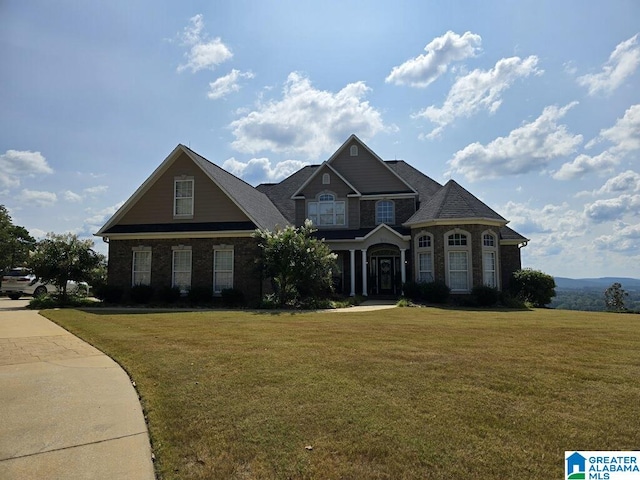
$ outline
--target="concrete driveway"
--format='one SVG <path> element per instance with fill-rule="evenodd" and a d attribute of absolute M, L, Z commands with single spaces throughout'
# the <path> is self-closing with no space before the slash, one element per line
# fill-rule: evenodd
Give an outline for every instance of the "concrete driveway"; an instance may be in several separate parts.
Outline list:
<path fill-rule="evenodd" d="M 58 479 L 127 480 L 134 479 L 153 480 L 154 476 L 148 433 L 138 398 L 129 378 L 119 365 L 101 352 L 33 311 L 25 309 L 28 300 L 13 301 L 0 296 L 0 479 Z"/>

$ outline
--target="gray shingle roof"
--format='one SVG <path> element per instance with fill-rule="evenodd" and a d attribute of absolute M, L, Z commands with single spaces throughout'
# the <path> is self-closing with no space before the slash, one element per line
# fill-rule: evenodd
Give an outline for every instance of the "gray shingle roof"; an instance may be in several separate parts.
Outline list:
<path fill-rule="evenodd" d="M 505 219 L 453 180 L 449 180 L 445 185 L 428 200 L 422 203 L 419 209 L 405 224 L 410 225 L 433 220 L 482 218 L 500 221 L 507 223 Z"/>
<path fill-rule="evenodd" d="M 295 223 L 295 201 L 290 198 L 293 194 L 319 167 L 317 164 L 312 166 L 306 166 L 294 173 L 277 184 L 261 184 L 256 187 L 257 190 L 266 194 L 284 216 L 290 223 Z"/>
<path fill-rule="evenodd" d="M 388 160 L 384 162 L 419 193 L 419 201 L 424 202 L 433 196 L 436 192 L 442 188 L 442 185 L 432 179 L 404 161 L 405 160 Z"/>
<path fill-rule="evenodd" d="M 507 240 L 511 241 L 526 242 L 530 240 L 528 239 L 506 225 L 501 227 L 499 232 L 501 240 Z"/>
<path fill-rule="evenodd" d="M 283 227 L 289 223 L 283 215 L 266 195 L 247 183 L 218 166 L 208 160 L 182 144 L 184 149 L 197 164 L 217 183 L 227 196 L 243 209 L 258 228 L 273 230 L 277 227 Z"/>

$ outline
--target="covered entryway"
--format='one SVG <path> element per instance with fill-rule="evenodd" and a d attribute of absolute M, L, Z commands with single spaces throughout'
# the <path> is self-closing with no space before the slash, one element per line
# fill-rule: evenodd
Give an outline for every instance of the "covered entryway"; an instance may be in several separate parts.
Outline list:
<path fill-rule="evenodd" d="M 396 247 L 385 246 L 379 247 L 373 246 L 370 251 L 369 272 L 371 280 L 371 293 L 375 295 L 400 295 L 402 287 L 400 265 L 400 250 Z"/>

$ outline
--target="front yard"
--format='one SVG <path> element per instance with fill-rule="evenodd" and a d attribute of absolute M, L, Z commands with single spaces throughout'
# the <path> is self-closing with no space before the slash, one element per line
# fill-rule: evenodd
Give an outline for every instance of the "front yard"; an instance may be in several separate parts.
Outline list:
<path fill-rule="evenodd" d="M 159 479 L 349 479 L 562 478 L 565 450 L 635 450 L 640 444 L 640 316 L 548 310 L 518 311 L 475 311 L 428 308 L 399 308 L 376 312 L 285 313 L 232 311 L 184 313 L 120 313 L 49 310 L 42 313 L 116 359 L 136 382 L 148 420 Z"/>

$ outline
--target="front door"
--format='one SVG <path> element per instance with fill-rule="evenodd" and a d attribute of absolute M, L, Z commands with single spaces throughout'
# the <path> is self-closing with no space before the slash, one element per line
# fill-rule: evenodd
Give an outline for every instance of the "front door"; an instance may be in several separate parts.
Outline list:
<path fill-rule="evenodd" d="M 395 277 L 394 258 L 390 257 L 378 257 L 378 293 L 384 295 L 394 295 Z"/>

